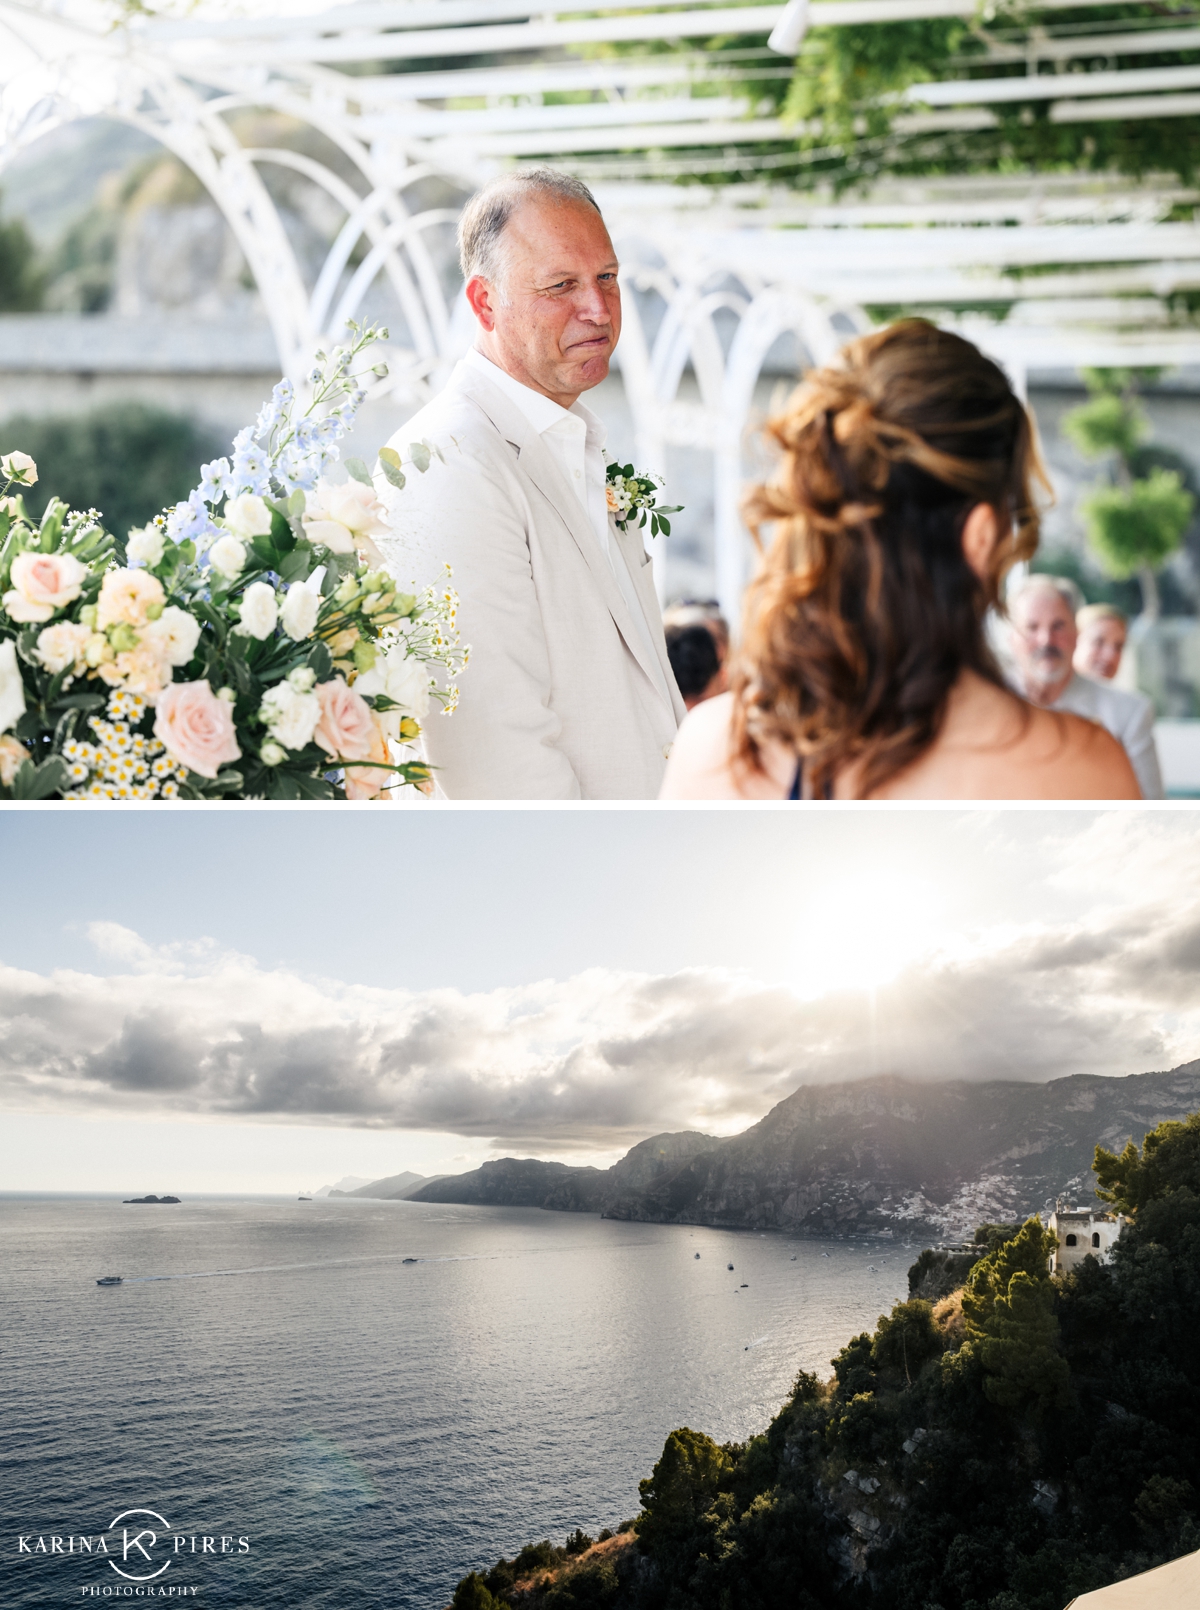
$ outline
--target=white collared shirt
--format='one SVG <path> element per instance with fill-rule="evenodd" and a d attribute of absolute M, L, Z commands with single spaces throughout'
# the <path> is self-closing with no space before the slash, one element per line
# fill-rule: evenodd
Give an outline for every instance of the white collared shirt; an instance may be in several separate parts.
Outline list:
<path fill-rule="evenodd" d="M 575 490 L 628 609 L 661 693 L 670 705 L 671 699 L 651 631 L 623 554 L 614 542 L 607 502 L 607 485 L 605 452 L 606 431 L 602 422 L 577 399 L 569 410 L 515 379 L 475 348 L 471 348 L 463 361 L 482 373 L 517 406 L 542 439 L 564 477 Z"/>

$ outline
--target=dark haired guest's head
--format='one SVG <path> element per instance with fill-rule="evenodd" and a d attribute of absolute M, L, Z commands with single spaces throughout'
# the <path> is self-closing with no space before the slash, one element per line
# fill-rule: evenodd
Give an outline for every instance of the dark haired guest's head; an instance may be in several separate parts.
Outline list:
<path fill-rule="evenodd" d="M 666 627 L 665 634 L 668 657 L 682 696 L 689 709 L 713 694 L 720 675 L 720 660 L 714 635 L 707 625 L 699 624 L 678 625 L 672 624 Z"/>

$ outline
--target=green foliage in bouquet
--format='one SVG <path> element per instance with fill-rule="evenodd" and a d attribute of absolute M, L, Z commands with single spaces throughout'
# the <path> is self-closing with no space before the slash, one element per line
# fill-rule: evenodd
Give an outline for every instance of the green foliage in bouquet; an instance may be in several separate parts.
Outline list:
<path fill-rule="evenodd" d="M 431 773 L 409 750 L 432 703 L 452 711 L 466 654 L 458 645 L 456 595 L 448 585 L 409 595 L 397 590 L 372 539 L 389 529 L 364 463 L 348 460 L 349 481 L 338 485 L 323 478 L 364 396 L 355 362 L 383 332 L 352 326 L 349 346 L 317 359 L 308 406 L 300 410 L 290 381 L 281 382 L 253 425 L 237 435 L 232 456 L 204 465 L 202 482 L 189 497 L 122 541 L 104 530 L 95 511 L 73 512 L 55 498 L 35 521 L 23 495 L 37 480 L 36 463 L 23 451 L 5 455 L 0 522 L 0 794 L 6 797 L 92 799 L 214 798 L 321 799 L 377 797 L 398 783 L 428 788 Z"/>

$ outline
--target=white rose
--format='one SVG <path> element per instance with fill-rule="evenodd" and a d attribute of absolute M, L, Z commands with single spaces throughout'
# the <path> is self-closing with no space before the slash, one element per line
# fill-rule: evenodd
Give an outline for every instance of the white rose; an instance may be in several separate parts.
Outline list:
<path fill-rule="evenodd" d="M 250 538 L 256 535 L 268 535 L 271 530 L 271 512 L 262 498 L 253 494 L 242 494 L 227 502 L 222 518 L 227 528 L 242 537 Z"/>
<path fill-rule="evenodd" d="M 273 588 L 266 582 L 259 581 L 251 584 L 242 596 L 240 604 L 240 625 L 234 630 L 262 641 L 274 631 L 278 617 L 278 606 Z"/>
<path fill-rule="evenodd" d="M 352 480 L 340 485 L 321 479 L 314 493 L 309 494 L 303 519 L 306 534 L 312 542 L 322 544 L 335 553 L 361 552 L 374 560 L 381 558 L 372 538 L 390 531 L 385 510 L 371 486 Z"/>
<path fill-rule="evenodd" d="M 153 569 L 162 559 L 165 544 L 162 532 L 153 524 L 130 530 L 127 542 L 127 560 L 141 562 Z"/>
<path fill-rule="evenodd" d="M 59 622 L 44 629 L 37 638 L 37 656 L 44 668 L 54 675 L 85 663 L 85 651 L 91 635 L 88 627 L 70 622 Z"/>
<path fill-rule="evenodd" d="M 312 740 L 314 730 L 321 713 L 320 701 L 315 693 L 302 692 L 284 680 L 266 692 L 259 712 L 267 723 L 269 734 L 287 749 L 295 751 L 302 749 Z"/>
<path fill-rule="evenodd" d="M 211 566 L 224 576 L 232 578 L 244 568 L 246 561 L 246 549 L 236 537 L 227 534 L 218 539 L 209 550 L 209 555 Z"/>
<path fill-rule="evenodd" d="M 10 639 L 0 641 L 0 732 L 5 732 L 13 728 L 26 710 L 22 676 L 17 660 L 15 643 Z"/>
<path fill-rule="evenodd" d="M 12 481 L 23 486 L 32 486 L 38 482 L 37 466 L 33 458 L 27 454 L 19 451 L 14 451 L 0 458 L 0 472 L 6 481 Z"/>
<path fill-rule="evenodd" d="M 407 656 L 401 646 L 392 649 L 384 660 L 355 680 L 355 690 L 364 696 L 383 694 L 399 708 L 378 712 L 376 718 L 388 738 L 398 739 L 400 722 L 406 716 L 422 721 L 428 711 L 431 699 L 429 670 L 418 661 Z"/>
<path fill-rule="evenodd" d="M 311 636 L 316 626 L 320 603 L 320 594 L 310 590 L 302 583 L 294 583 L 289 587 L 283 606 L 281 616 L 283 626 L 288 635 L 295 641 L 301 641 Z"/>
<path fill-rule="evenodd" d="M 192 659 L 201 634 L 200 621 L 178 606 L 171 605 L 164 608 L 160 617 L 141 628 L 142 638 L 150 640 L 167 663 L 176 667 L 186 665 Z"/>

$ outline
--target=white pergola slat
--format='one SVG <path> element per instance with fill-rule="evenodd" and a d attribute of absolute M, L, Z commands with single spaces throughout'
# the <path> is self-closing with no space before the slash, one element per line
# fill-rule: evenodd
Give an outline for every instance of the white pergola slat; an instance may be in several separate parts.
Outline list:
<path fill-rule="evenodd" d="M 754 170 L 765 146 L 791 146 L 799 131 L 754 107 L 735 79 L 737 62 L 696 49 L 653 54 L 635 47 L 734 33 L 750 42 L 742 57 L 783 76 L 791 64 L 752 53 L 796 8 L 662 0 L 648 13 L 619 0 L 557 0 L 551 12 L 522 0 L 367 0 L 330 9 L 230 16 L 199 10 L 177 17 L 134 16 L 115 29 L 99 0 L 0 0 L 0 162 L 70 117 L 116 116 L 154 136 L 199 176 L 224 214 L 260 287 L 285 371 L 302 378 L 312 354 L 384 288 L 396 310 L 392 385 L 417 403 L 445 373 L 470 332 L 460 300 L 446 294 L 433 246 L 454 220 L 454 208 L 419 202 L 421 182 L 436 174 L 463 194 L 515 159 L 542 159 L 586 173 Z M 632 291 L 619 359 L 645 465 L 660 465 L 669 445 L 706 448 L 714 457 L 718 591 L 734 611 L 747 558 L 737 507 L 744 470 L 743 441 L 765 359 L 782 336 L 794 337 L 810 360 L 822 361 L 867 320 L 863 307 L 906 305 L 949 318 L 1009 366 L 1019 384 L 1029 369 L 1099 364 L 1200 365 L 1200 335 L 1164 305 L 1164 297 L 1200 286 L 1200 226 L 1162 221 L 1173 206 L 1197 200 L 1179 181 L 1052 175 L 892 183 L 865 197 L 813 197 L 740 181 L 724 190 L 640 182 L 597 185 Z M 1042 101 L 1052 122 L 1197 115 L 1200 67 L 1112 67 L 1113 58 L 1196 49 L 1200 28 L 1159 28 L 1090 24 L 1080 35 L 990 39 L 976 76 L 911 87 L 893 124 L 899 136 L 992 127 L 996 104 Z M 324 191 L 343 216 L 316 276 L 302 269 L 262 173 L 279 164 Z M 976 15 L 976 0 L 812 0 L 809 27 Z M 244 148 L 231 120 L 252 107 L 284 114 L 320 133 L 339 150 L 339 170 L 286 143 Z M 606 42 L 634 47 L 628 54 L 588 59 L 572 52 Z M 1053 10 L 1095 9 L 1109 0 L 1057 0 Z M 997 304 L 1003 320 L 953 311 Z M 1040 74 L 1039 61 L 1083 69 Z M 510 52 L 513 64 L 480 62 Z"/>

